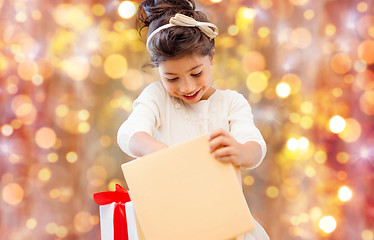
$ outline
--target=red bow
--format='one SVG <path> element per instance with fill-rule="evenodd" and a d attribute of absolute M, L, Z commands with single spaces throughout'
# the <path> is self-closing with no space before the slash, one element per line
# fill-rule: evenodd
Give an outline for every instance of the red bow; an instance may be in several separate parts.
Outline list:
<path fill-rule="evenodd" d="M 128 240 L 128 233 L 126 215 L 125 203 L 131 201 L 128 191 L 119 185 L 117 183 L 115 192 L 111 191 L 96 193 L 93 196 L 95 202 L 100 205 L 104 205 L 109 204 L 115 202 L 115 206 L 113 219 L 114 233 L 114 240 Z"/>
<path fill-rule="evenodd" d="M 93 196 L 94 200 L 97 204 L 102 205 L 111 204 L 109 203 L 115 202 L 119 203 L 120 202 L 125 203 L 131 201 L 128 191 L 124 188 L 122 187 L 118 184 L 116 184 L 116 189 L 113 193 L 113 191 L 111 191 L 96 193 Z"/>

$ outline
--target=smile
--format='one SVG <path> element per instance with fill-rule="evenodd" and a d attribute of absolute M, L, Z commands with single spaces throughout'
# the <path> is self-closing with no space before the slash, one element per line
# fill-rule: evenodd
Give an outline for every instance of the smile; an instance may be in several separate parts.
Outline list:
<path fill-rule="evenodd" d="M 200 91 L 200 90 L 192 94 L 188 95 L 181 95 L 188 100 L 194 99 L 198 94 Z"/>

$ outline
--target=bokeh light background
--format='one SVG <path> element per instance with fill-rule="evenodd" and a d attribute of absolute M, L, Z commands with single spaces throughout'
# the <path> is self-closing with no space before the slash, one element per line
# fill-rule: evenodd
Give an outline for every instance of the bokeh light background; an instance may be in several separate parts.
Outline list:
<path fill-rule="evenodd" d="M 252 213 L 267 230 L 272 239 L 374 239 L 374 31 L 374 2 L 354 0 L 230 0 L 200 0 L 198 5 L 220 29 L 213 71 L 216 87 L 235 89 L 247 97 L 253 109 L 256 123 L 268 143 L 268 153 L 262 165 L 256 169 L 243 172 L 243 187 Z M 120 151 L 116 142 L 116 131 L 131 111 L 133 101 L 148 83 L 159 80 L 154 69 L 142 69 L 143 64 L 150 60 L 143 39 L 139 37 L 135 25 L 134 11 L 140 2 L 80 0 L 74 1 L 0 0 L 0 211 L 0 239 L 99 239 L 100 233 L 98 209 L 92 198 L 93 193 L 114 189 L 115 182 L 127 187 L 119 165 L 131 159 Z"/>

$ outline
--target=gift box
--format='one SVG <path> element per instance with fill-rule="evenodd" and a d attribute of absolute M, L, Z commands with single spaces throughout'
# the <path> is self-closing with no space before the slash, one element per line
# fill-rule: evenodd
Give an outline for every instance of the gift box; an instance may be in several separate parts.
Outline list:
<path fill-rule="evenodd" d="M 101 240 L 139 240 L 143 239 L 142 234 L 138 234 L 138 230 L 137 221 L 135 216 L 132 202 L 129 194 L 127 190 L 120 186 L 117 183 L 115 191 L 111 191 L 96 193 L 94 195 L 94 201 L 100 205 L 100 218 Z"/>
<path fill-rule="evenodd" d="M 179 144 L 137 159 L 122 165 L 122 169 L 130 192 L 136 215 L 139 221 L 139 225 L 142 233 L 147 240 L 216 240 L 241 239 L 245 233 L 253 230 L 255 225 L 242 190 L 237 169 L 231 164 L 218 161 L 212 156 L 209 150 L 209 142 L 206 135 L 192 140 Z"/>

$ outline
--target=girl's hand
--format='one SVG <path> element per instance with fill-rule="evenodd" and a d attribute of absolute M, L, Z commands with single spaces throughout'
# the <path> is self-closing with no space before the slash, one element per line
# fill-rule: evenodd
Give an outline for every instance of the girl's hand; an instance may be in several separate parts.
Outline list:
<path fill-rule="evenodd" d="M 261 148 L 259 144 L 255 142 L 248 142 L 244 144 L 238 142 L 228 133 L 224 129 L 219 129 L 212 132 L 209 136 L 210 146 L 210 150 L 213 156 L 218 160 L 224 162 L 230 162 L 236 166 L 252 167 L 258 164 L 261 159 Z"/>
<path fill-rule="evenodd" d="M 137 157 L 141 157 L 146 155 L 160 150 L 168 147 L 167 145 L 155 139 L 147 133 L 145 132 L 136 132 L 132 137 L 129 144 L 130 151 Z"/>

